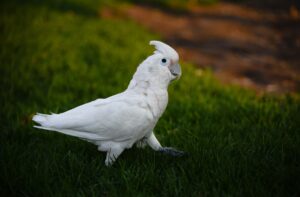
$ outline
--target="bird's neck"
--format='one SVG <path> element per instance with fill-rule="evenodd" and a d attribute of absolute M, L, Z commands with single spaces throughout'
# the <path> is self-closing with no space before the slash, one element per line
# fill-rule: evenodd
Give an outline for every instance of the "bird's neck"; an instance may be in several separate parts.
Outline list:
<path fill-rule="evenodd" d="M 153 91 L 159 93 L 163 92 L 167 92 L 168 84 L 170 83 L 167 81 L 163 81 L 158 78 L 150 78 L 139 76 L 134 76 L 132 80 L 130 82 L 128 86 L 127 90 L 132 90 L 137 92 L 138 93 L 143 93 L 147 91 Z"/>

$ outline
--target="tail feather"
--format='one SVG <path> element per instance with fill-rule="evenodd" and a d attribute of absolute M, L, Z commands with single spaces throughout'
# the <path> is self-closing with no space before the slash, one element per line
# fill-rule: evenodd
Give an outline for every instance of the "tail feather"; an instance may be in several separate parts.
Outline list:
<path fill-rule="evenodd" d="M 32 120 L 41 125 L 45 124 L 48 120 L 49 116 L 50 115 L 38 113 L 37 114 L 33 116 Z"/>
<path fill-rule="evenodd" d="M 68 129 L 62 129 L 52 128 L 40 126 L 33 126 L 36 128 L 46 130 L 54 131 L 68 135 L 75 137 L 77 137 L 85 140 L 96 141 L 101 140 L 105 140 L 105 138 L 103 138 L 98 135 L 94 133 L 91 133 L 79 131 Z"/>
<path fill-rule="evenodd" d="M 104 140 L 104 138 L 94 133 L 87 132 L 83 131 L 79 131 L 71 129 L 65 128 L 55 128 L 51 122 L 51 117 L 54 114 L 50 115 L 38 113 L 37 114 L 33 116 L 32 120 L 37 123 L 41 125 L 40 126 L 36 125 L 34 125 L 35 128 L 52 131 L 54 131 L 68 135 L 91 141 Z M 50 126 L 51 125 L 53 126 Z"/>

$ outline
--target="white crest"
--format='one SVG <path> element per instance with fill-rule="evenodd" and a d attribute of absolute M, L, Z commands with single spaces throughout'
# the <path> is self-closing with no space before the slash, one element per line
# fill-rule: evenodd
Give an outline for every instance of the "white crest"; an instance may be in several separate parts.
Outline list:
<path fill-rule="evenodd" d="M 151 40 L 149 44 L 155 46 L 156 50 L 154 53 L 160 53 L 176 61 L 180 60 L 179 59 L 179 55 L 178 54 L 173 48 L 166 44 L 162 42 L 153 40 L 152 42 Z"/>

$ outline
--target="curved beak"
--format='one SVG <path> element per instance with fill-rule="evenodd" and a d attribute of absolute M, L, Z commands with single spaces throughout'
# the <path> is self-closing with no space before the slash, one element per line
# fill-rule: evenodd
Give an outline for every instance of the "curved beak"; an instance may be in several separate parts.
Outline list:
<path fill-rule="evenodd" d="M 181 75 L 181 67 L 178 63 L 176 64 L 172 64 L 169 69 L 170 69 L 171 74 L 177 78 L 179 78 Z"/>

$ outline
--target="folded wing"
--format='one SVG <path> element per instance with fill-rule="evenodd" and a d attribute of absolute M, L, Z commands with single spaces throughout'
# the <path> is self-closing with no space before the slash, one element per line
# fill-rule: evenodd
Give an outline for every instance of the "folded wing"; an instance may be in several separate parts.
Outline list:
<path fill-rule="evenodd" d="M 151 113 L 147 111 L 147 109 L 140 107 L 139 103 L 144 102 L 138 97 L 123 95 L 122 93 L 106 99 L 98 99 L 89 103 L 80 106 L 60 114 L 54 114 L 50 115 L 42 114 L 38 114 L 33 117 L 33 120 L 41 125 L 36 127 L 41 129 L 57 131 L 58 132 L 92 141 L 104 140 L 123 141 L 136 136 L 141 131 L 147 129 L 149 120 Z"/>

